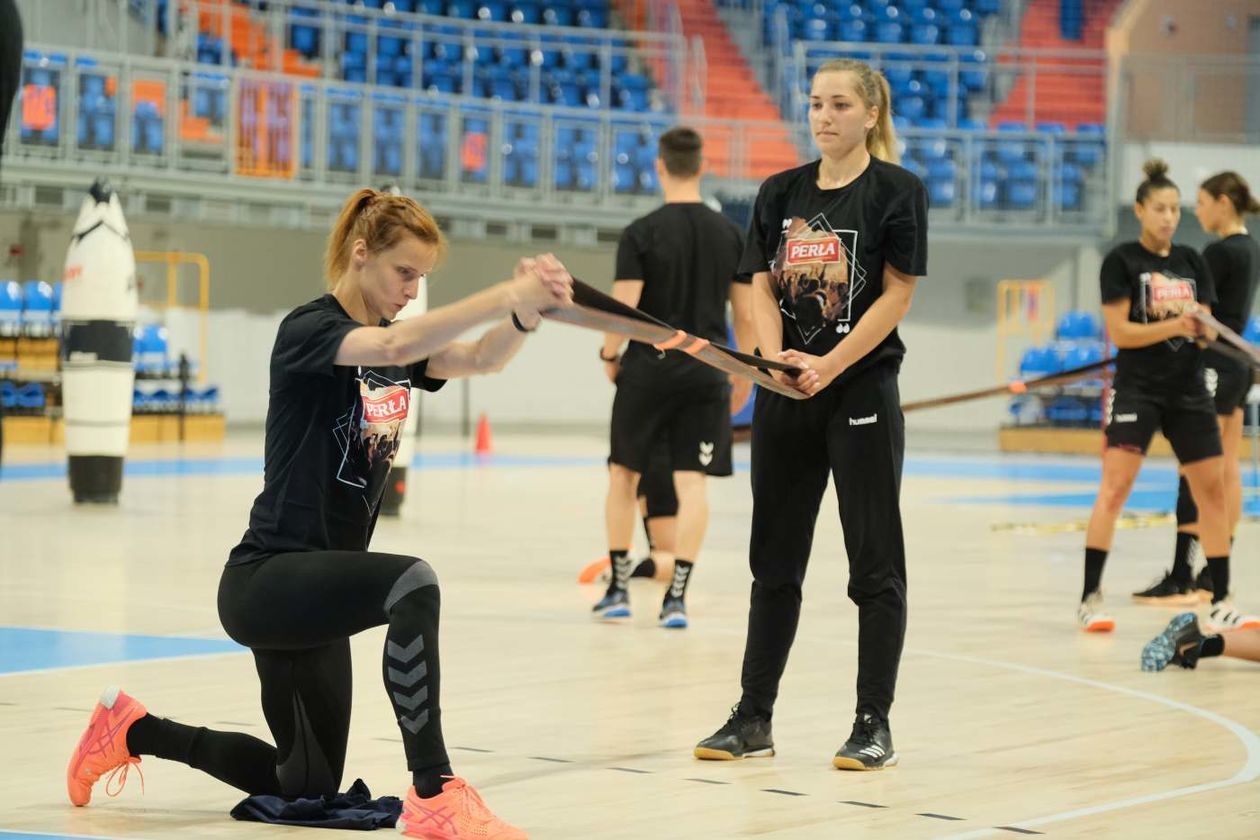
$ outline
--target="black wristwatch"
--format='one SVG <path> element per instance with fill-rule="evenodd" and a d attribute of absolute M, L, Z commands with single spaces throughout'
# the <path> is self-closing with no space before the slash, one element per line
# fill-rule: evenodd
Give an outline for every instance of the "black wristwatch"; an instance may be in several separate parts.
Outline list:
<path fill-rule="evenodd" d="M 518 317 L 514 310 L 511 314 L 511 320 L 515 329 L 523 333 L 530 333 L 536 331 L 538 327 L 538 324 L 531 328 L 525 327 Z"/>

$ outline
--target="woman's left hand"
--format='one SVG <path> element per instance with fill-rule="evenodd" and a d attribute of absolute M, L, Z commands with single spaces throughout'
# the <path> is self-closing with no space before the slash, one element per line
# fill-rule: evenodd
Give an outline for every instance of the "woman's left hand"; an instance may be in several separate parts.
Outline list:
<path fill-rule="evenodd" d="M 815 396 L 829 385 L 843 370 L 828 356 L 819 357 L 794 350 L 785 350 L 778 354 L 780 360 L 801 369 L 800 373 L 791 384 L 799 391 L 809 397 Z"/>

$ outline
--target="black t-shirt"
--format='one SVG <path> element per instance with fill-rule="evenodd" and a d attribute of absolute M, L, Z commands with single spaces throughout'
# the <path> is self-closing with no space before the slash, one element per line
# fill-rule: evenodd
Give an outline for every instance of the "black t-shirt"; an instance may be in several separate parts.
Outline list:
<path fill-rule="evenodd" d="M 1133 323 L 1152 323 L 1179 317 L 1195 302 L 1212 305 L 1215 301 L 1213 278 L 1203 258 L 1190 247 L 1174 244 L 1166 257 L 1150 252 L 1138 242 L 1128 242 L 1115 247 L 1104 260 L 1100 272 L 1101 298 L 1104 305 L 1125 299 L 1131 301 L 1129 319 Z M 1130 385 L 1146 391 L 1189 391 L 1191 383 L 1201 370 L 1201 356 L 1197 345 L 1191 339 L 1176 337 L 1146 347 L 1119 349 L 1116 359 L 1116 386 Z"/>
<path fill-rule="evenodd" d="M 882 292 L 885 263 L 905 274 L 917 277 L 927 274 L 927 194 L 919 177 L 898 166 L 872 157 L 870 164 L 852 183 L 837 189 L 820 189 L 817 184 L 820 160 L 774 175 L 763 184 L 757 197 L 740 270 L 749 274 L 768 271 L 781 311 L 784 348 L 760 348 L 763 355 L 772 356 L 781 349 L 795 349 L 821 357 L 836 347 Z M 895 328 L 884 340 L 835 380 L 839 383 L 879 360 L 904 357 L 905 348 Z"/>
<path fill-rule="evenodd" d="M 251 509 L 249 527 L 240 544 L 231 551 L 228 565 L 247 563 L 279 553 L 322 550 L 367 550 L 386 479 L 398 448 L 414 387 L 436 392 L 445 381 L 426 377 L 427 359 L 407 367 L 350 367 L 333 365 L 344 336 L 362 325 L 349 316 L 331 293 L 294 309 L 280 324 L 271 357 L 269 405 L 265 436 L 264 487 Z"/>
<path fill-rule="evenodd" d="M 617 250 L 616 279 L 644 281 L 638 309 L 675 327 L 713 342 L 728 343 L 726 307 L 731 282 L 749 282 L 737 272 L 743 245 L 741 231 L 724 216 L 701 203 L 668 203 L 631 223 L 622 233 Z M 632 341 L 623 357 L 618 383 L 680 389 L 726 382 L 726 375 L 677 351 L 660 352 L 649 345 Z"/>
<path fill-rule="evenodd" d="M 1246 323 L 1252 312 L 1260 276 L 1260 245 L 1247 234 L 1241 233 L 1231 235 L 1208 245 L 1202 253 L 1213 279 L 1217 300 L 1212 312 L 1218 320 L 1240 334 L 1245 331 Z"/>

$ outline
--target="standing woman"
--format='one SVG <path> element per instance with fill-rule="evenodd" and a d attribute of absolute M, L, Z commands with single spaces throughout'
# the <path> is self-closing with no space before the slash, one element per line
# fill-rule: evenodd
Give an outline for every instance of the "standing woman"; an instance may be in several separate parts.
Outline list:
<path fill-rule="evenodd" d="M 1084 583 L 1077 621 L 1086 632 L 1110 632 L 1115 620 L 1102 609 L 1101 576 L 1114 535 L 1116 520 L 1124 506 L 1156 429 L 1160 429 L 1171 445 L 1198 510 L 1199 533 L 1213 580 L 1212 605 L 1207 624 L 1214 632 L 1239 626 L 1240 615 L 1228 600 L 1230 546 L 1221 435 L 1213 402 L 1205 381 L 1202 355 L 1194 340 L 1202 331 L 1192 312 L 1200 306 L 1209 307 L 1216 299 L 1212 275 L 1203 258 L 1194 249 L 1171 242 L 1180 218 L 1180 193 L 1162 160 L 1150 160 L 1144 167 L 1146 177 L 1137 190 L 1134 212 L 1141 226 L 1140 240 L 1117 245 L 1104 260 L 1100 274 L 1104 318 L 1110 338 L 1118 348 L 1115 376 L 1105 415 L 1106 449 L 1103 456 L 1101 484 L 1087 528 Z"/>
<path fill-rule="evenodd" d="M 1246 181 L 1236 173 L 1226 170 L 1207 179 L 1199 187 L 1195 213 L 1204 231 L 1221 238 L 1206 247 L 1202 253 L 1212 276 L 1218 301 L 1213 312 L 1219 321 L 1240 334 L 1244 332 L 1260 280 L 1260 247 L 1248 233 L 1244 220 L 1245 215 L 1260 212 L 1260 204 L 1252 194 Z M 1246 400 L 1253 379 L 1252 368 L 1244 362 L 1208 350 L 1204 354 L 1204 362 L 1222 436 L 1228 521 L 1231 540 L 1242 515 L 1242 485 L 1239 465 Z M 1172 569 L 1149 589 L 1134 594 L 1135 599 L 1149 603 L 1192 603 L 1198 601 L 1198 591 L 1212 593 L 1211 571 L 1206 566 L 1192 584 L 1191 554 L 1197 528 L 1198 512 L 1184 477 L 1180 478 L 1177 505 L 1179 531 Z"/>
<path fill-rule="evenodd" d="M 801 368 L 798 377 L 775 375 L 812 399 L 798 402 L 763 390 L 757 399 L 752 430 L 751 600 L 740 700 L 726 724 L 695 747 L 697 758 L 728 759 L 773 754 L 770 717 L 797 626 L 814 529 L 829 473 L 835 480 L 850 572 L 848 593 L 859 611 L 856 723 L 832 762 L 838 769 L 875 770 L 897 763 L 888 723 L 906 625 L 906 568 L 899 498 L 905 434 L 896 379 L 905 349 L 895 329 L 908 312 L 917 278 L 926 273 L 927 196 L 919 179 L 898 165 L 887 80 L 861 61 L 839 60 L 822 65 L 811 82 L 809 123 L 822 159 L 770 177 L 759 190 L 740 271 L 753 274 L 754 322 L 760 351 Z"/>
<path fill-rule="evenodd" d="M 347 201 L 331 234 L 325 262 L 330 292 L 293 310 L 281 323 L 272 352 L 263 485 L 241 543 L 231 551 L 217 594 L 220 618 L 230 637 L 253 650 L 264 712 L 275 746 L 247 735 L 193 727 L 150 715 L 137 700 L 113 688 L 101 698 L 67 768 L 68 793 L 74 805 L 87 805 L 99 776 L 153 755 L 190 765 L 248 793 L 311 799 L 340 790 L 351 714 L 350 637 L 374 626 L 387 626 L 381 676 L 401 732 L 411 782 L 399 827 L 407 837 L 447 840 L 519 840 L 527 835 L 495 817 L 465 780 L 454 777 L 444 744 L 439 693 L 438 625 L 440 600 L 436 571 L 423 559 L 368 551 L 384 486 L 409 409 L 412 386 L 435 392 L 447 379 L 501 369 L 540 320 L 539 310 L 571 302 L 572 278 L 552 256 L 520 261 L 513 278 L 445 307 L 390 324 L 440 259 L 446 244 L 432 216 L 412 199 L 363 188 Z M 474 342 L 455 341 L 467 329 L 494 319 L 501 322 Z"/>

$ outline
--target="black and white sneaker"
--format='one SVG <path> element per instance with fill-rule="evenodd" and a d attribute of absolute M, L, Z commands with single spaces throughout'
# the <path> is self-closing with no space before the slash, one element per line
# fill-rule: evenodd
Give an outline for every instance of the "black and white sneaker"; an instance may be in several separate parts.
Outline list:
<path fill-rule="evenodd" d="M 834 757 L 833 764 L 837 769 L 854 770 L 878 770 L 896 765 L 899 759 L 893 747 L 890 730 L 887 722 L 867 713 L 859 714 L 855 721 L 850 737 Z"/>
<path fill-rule="evenodd" d="M 1132 597 L 1136 602 L 1156 605 L 1196 605 L 1199 601 L 1199 597 L 1191 581 L 1179 581 L 1169 572 L 1147 589 L 1133 593 Z"/>
<path fill-rule="evenodd" d="M 1164 670 L 1169 664 L 1176 664 L 1188 669 L 1195 669 L 1199 656 L 1199 645 L 1203 638 L 1196 615 L 1190 611 L 1179 615 L 1172 619 L 1164 631 L 1145 645 L 1141 655 L 1141 667 L 1143 671 L 1152 672 Z"/>
<path fill-rule="evenodd" d="M 774 755 L 770 721 L 764 718 L 743 714 L 737 705 L 726 723 L 715 733 L 699 742 L 694 750 L 694 756 L 699 759 L 714 760 L 731 760 L 755 757 L 768 757 Z"/>

